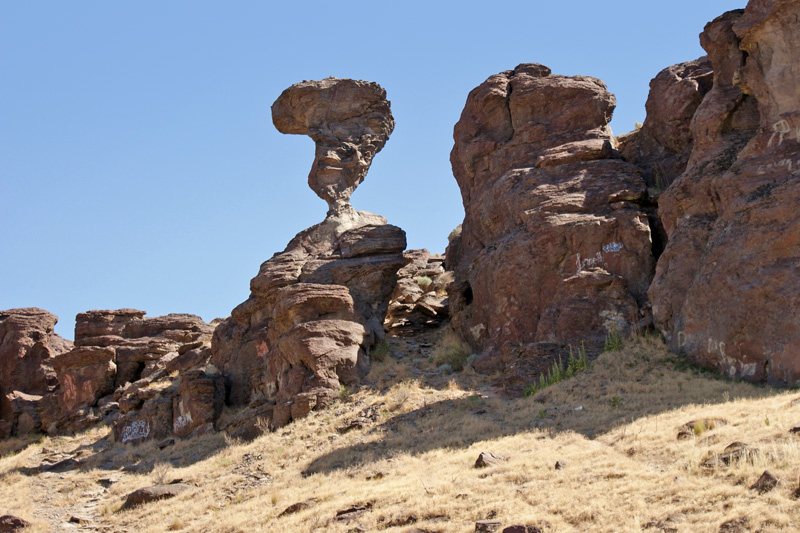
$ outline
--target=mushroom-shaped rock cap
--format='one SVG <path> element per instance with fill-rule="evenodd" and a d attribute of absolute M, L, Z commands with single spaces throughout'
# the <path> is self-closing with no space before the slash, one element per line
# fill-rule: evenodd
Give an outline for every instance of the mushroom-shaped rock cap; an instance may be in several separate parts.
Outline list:
<path fill-rule="evenodd" d="M 395 125 L 385 91 L 378 83 L 356 80 L 329 78 L 321 81 L 306 81 L 293 85 L 284 91 L 272 106 L 273 123 L 280 132 L 288 134 L 307 134 L 316 142 L 315 159 L 309 177 L 309 186 L 329 204 L 328 216 L 350 209 L 349 200 L 352 193 L 365 177 L 374 156 L 384 145 Z"/>

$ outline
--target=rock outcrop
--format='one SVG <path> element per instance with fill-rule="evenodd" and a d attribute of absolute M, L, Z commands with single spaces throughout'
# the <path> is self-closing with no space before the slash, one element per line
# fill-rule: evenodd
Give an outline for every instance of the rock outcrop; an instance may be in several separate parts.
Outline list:
<path fill-rule="evenodd" d="M 215 330 L 212 361 L 224 374 L 230 385 L 229 404 L 250 404 L 255 417 L 274 429 L 329 403 L 342 386 L 353 386 L 369 368 L 368 349 L 383 336 L 382 324 L 398 269 L 404 265 L 405 233 L 378 215 L 356 211 L 349 203 L 350 194 L 364 178 L 374 156 L 383 146 L 395 125 L 383 89 L 373 82 L 331 79 L 301 82 L 285 90 L 272 107 L 274 125 L 283 133 L 308 134 L 316 142 L 316 153 L 308 185 L 330 205 L 326 220 L 298 234 L 283 251 L 261 265 L 258 275 L 250 281 L 251 295 Z M 253 427 L 243 428 L 241 417 L 231 421 L 231 428 L 252 435 Z"/>
<path fill-rule="evenodd" d="M 49 425 L 43 428 L 51 432 L 76 431 L 103 420 L 113 425 L 117 440 L 127 442 L 176 434 L 186 436 L 201 425 L 216 421 L 225 395 L 224 382 L 213 368 L 208 368 L 211 339 L 214 328 L 195 315 L 176 314 L 147 318 L 144 311 L 131 309 L 87 311 L 76 316 L 75 349 L 56 357 L 53 363 L 59 386 L 47 418 Z M 206 400 L 207 386 L 192 390 L 200 391 L 200 404 L 206 406 L 203 416 L 197 414 L 197 408 L 188 411 L 181 406 L 198 404 L 198 399 L 189 399 L 185 383 L 207 372 L 215 379 L 217 400 Z M 182 414 L 185 419 L 176 422 Z"/>
<path fill-rule="evenodd" d="M 714 84 L 693 116 L 694 146 L 686 170 L 662 196 L 658 208 L 669 239 L 649 292 L 655 321 L 674 351 L 685 353 L 696 362 L 718 369 L 729 376 L 780 384 L 800 383 L 800 285 L 797 281 L 797 265 L 800 258 L 800 216 L 796 208 L 800 199 L 800 73 L 793 67 L 800 57 L 800 3 L 786 0 L 751 0 L 746 9 L 727 13 L 708 24 L 700 37 L 714 67 Z"/>
<path fill-rule="evenodd" d="M 55 357 L 71 349 L 74 345 L 53 332 L 58 319 L 55 315 L 38 308 L 24 308 L 0 311 L 0 438 L 5 438 L 14 434 L 23 434 L 41 429 L 40 411 L 43 407 L 41 402 L 44 396 L 50 394 L 57 386 L 56 374 L 53 368 L 53 361 Z"/>
<path fill-rule="evenodd" d="M 508 364 L 503 353 L 515 358 L 548 354 L 583 344 L 590 350 L 601 347 L 607 335 L 614 331 L 624 334 L 641 320 L 639 307 L 645 302 L 654 267 L 650 227 L 640 205 L 646 201 L 646 184 L 638 167 L 621 159 L 608 126 L 616 101 L 601 81 L 591 77 L 551 75 L 547 66 L 527 63 L 493 76 L 471 92 L 455 130 L 451 161 L 466 212 L 461 234 L 451 240 L 446 261 L 456 274 L 450 292 L 450 308 L 453 324 L 468 341 L 487 356 L 475 362 L 478 369 L 493 370 Z"/>

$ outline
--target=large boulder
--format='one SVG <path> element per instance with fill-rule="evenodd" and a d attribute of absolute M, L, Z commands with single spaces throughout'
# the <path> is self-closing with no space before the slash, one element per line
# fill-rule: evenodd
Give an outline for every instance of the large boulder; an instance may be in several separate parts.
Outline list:
<path fill-rule="evenodd" d="M 114 392 L 114 380 L 117 366 L 114 361 L 115 353 L 114 348 L 85 346 L 76 348 L 62 355 L 55 359 L 54 366 L 60 385 L 60 396 L 63 412 L 68 413 L 82 407 L 95 405 L 100 398 Z"/>
<path fill-rule="evenodd" d="M 38 412 L 42 398 L 51 393 L 58 384 L 52 361 L 56 356 L 71 349 L 73 344 L 54 333 L 54 327 L 58 320 L 56 316 L 44 310 L 36 308 L 25 308 L 0 311 L 0 439 L 18 433 L 24 433 L 41 429 L 41 422 Z"/>
<path fill-rule="evenodd" d="M 695 361 L 736 377 L 779 384 L 800 384 L 800 284 L 797 280 L 797 265 L 800 258 L 800 215 L 796 208 L 800 199 L 800 73 L 786 66 L 800 62 L 800 3 L 786 0 L 752 0 L 744 11 L 730 11 L 708 24 L 700 37 L 714 67 L 714 84 L 693 117 L 694 147 L 686 170 L 662 196 L 659 209 L 669 240 L 649 293 L 656 323 L 674 351 L 685 353 Z"/>
<path fill-rule="evenodd" d="M 640 321 L 639 307 L 644 304 L 654 267 L 650 227 L 641 206 L 646 200 L 646 186 L 639 167 L 621 160 L 608 125 L 616 102 L 601 81 L 591 77 L 551 75 L 549 68 L 536 64 L 524 64 L 491 77 L 471 92 L 455 130 L 451 161 L 466 212 L 460 235 L 453 238 L 447 252 L 447 265 L 455 271 L 455 281 L 450 287 L 450 312 L 453 324 L 473 347 L 484 352 L 476 367 L 491 371 L 502 367 L 502 354 L 511 347 L 546 342 L 567 349 L 569 344 L 597 350 L 612 331 L 623 334 Z"/>
<path fill-rule="evenodd" d="M 215 330 L 212 348 L 214 365 L 222 371 L 229 383 L 228 402 L 235 405 L 251 404 L 273 429 L 329 403 L 341 386 L 353 386 L 369 368 L 368 349 L 383 336 L 382 324 L 398 269 L 404 264 L 405 233 L 378 215 L 356 211 L 349 203 L 350 194 L 364 178 L 375 153 L 381 149 L 395 125 L 383 89 L 375 83 L 331 78 L 321 81 L 302 82 L 285 90 L 272 107 L 274 125 L 283 133 L 308 134 L 316 143 L 315 161 L 309 176 L 309 186 L 330 205 L 326 220 L 296 235 L 284 250 L 261 265 L 258 275 L 250 281 L 251 295 Z M 256 406 L 274 404 L 270 410 Z"/>

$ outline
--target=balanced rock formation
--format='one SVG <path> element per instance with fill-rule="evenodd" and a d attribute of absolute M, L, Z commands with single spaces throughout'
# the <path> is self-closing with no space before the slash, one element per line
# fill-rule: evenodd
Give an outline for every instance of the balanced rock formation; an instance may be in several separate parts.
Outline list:
<path fill-rule="evenodd" d="M 283 134 L 305 134 L 312 138 L 316 145 L 314 162 L 309 177 L 309 186 L 329 204 L 329 214 L 352 209 L 349 203 L 350 195 L 365 178 L 374 155 L 382 149 L 394 127 L 394 122 L 385 92 L 377 83 L 356 80 L 330 78 L 320 81 L 306 81 L 296 84 L 284 91 L 272 106 L 273 124 Z"/>
<path fill-rule="evenodd" d="M 692 125 L 694 145 L 686 170 L 661 197 L 658 209 L 669 238 L 650 291 L 654 320 L 674 351 L 685 353 L 695 361 L 736 377 L 779 384 L 800 384 L 800 284 L 797 280 L 797 266 L 800 259 L 800 149 L 800 71 L 791 67 L 800 62 L 800 4 L 790 0 L 751 0 L 745 10 L 731 11 L 709 23 L 701 35 L 701 43 L 709 55 L 714 71 L 714 85 L 694 114 Z"/>
<path fill-rule="evenodd" d="M 283 251 L 261 265 L 258 275 L 250 281 L 251 294 L 214 333 L 212 363 L 223 372 L 230 385 L 229 404 L 250 404 L 264 424 L 275 429 L 329 403 L 342 386 L 353 386 L 369 368 L 368 349 L 383 336 L 382 324 L 398 269 L 404 265 L 405 233 L 378 215 L 356 211 L 349 203 L 350 194 L 364 178 L 375 154 L 382 148 L 395 125 L 383 89 L 375 83 L 331 78 L 320 81 L 307 81 L 288 87 L 272 106 L 273 123 L 283 133 L 308 134 L 316 142 L 316 155 L 308 182 L 313 191 L 329 203 L 326 220 L 298 234 Z M 252 435 L 252 428 L 241 429 L 239 417 L 230 426 Z"/>
<path fill-rule="evenodd" d="M 43 397 L 53 391 L 57 385 L 56 373 L 53 368 L 53 361 L 55 357 L 71 349 L 73 344 L 53 332 L 58 319 L 55 315 L 38 308 L 24 308 L 0 311 L 0 438 L 5 438 L 14 434 L 23 434 L 41 429 L 40 409 Z"/>
<path fill-rule="evenodd" d="M 650 227 L 640 205 L 646 201 L 646 184 L 638 167 L 621 159 L 608 126 L 616 101 L 601 81 L 591 77 L 551 75 L 549 68 L 536 64 L 524 64 L 491 77 L 471 92 L 455 130 L 451 163 L 461 191 L 465 212 L 461 234 L 451 240 L 446 260 L 456 278 L 450 289 L 450 310 L 453 324 L 468 341 L 487 356 L 476 361 L 476 368 L 490 370 L 510 364 L 506 357 L 535 360 L 537 355 L 551 355 L 582 343 L 590 350 L 600 348 L 609 332 L 625 333 L 641 320 L 639 308 L 645 302 L 654 267 Z"/>

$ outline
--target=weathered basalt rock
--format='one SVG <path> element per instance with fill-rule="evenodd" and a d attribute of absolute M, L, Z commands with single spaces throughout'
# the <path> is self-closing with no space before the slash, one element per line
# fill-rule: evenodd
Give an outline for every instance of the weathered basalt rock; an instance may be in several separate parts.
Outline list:
<path fill-rule="evenodd" d="M 455 143 L 450 160 L 461 191 L 466 214 L 460 235 L 451 240 L 446 259 L 456 274 L 450 290 L 450 306 L 453 323 L 473 346 L 489 355 L 476 365 L 486 371 L 502 367 L 503 352 L 529 343 L 548 342 L 564 348 L 584 342 L 588 350 L 599 348 L 610 331 L 624 333 L 641 320 L 639 306 L 644 303 L 654 268 L 650 227 L 640 206 L 646 199 L 646 185 L 638 167 L 622 160 L 615 148 L 608 124 L 616 102 L 600 80 L 584 76 L 554 76 L 546 66 L 529 63 L 491 77 L 470 93 L 464 111 L 454 130 Z"/>
<path fill-rule="evenodd" d="M 316 144 L 316 156 L 308 181 L 312 189 L 330 204 L 327 219 L 297 235 L 283 251 L 261 265 L 258 275 L 250 281 L 251 295 L 214 331 L 212 363 L 223 372 L 230 385 L 229 403 L 236 405 L 248 404 L 270 427 L 277 428 L 331 402 L 342 385 L 353 386 L 369 368 L 368 349 L 383 336 L 382 324 L 398 269 L 404 264 L 405 233 L 378 215 L 356 211 L 349 203 L 350 194 L 364 178 L 375 153 L 382 148 L 395 125 L 383 89 L 375 83 L 331 78 L 321 81 L 302 82 L 287 89 L 272 106 L 273 122 L 280 132 L 310 135 Z M 250 438 L 256 429 L 236 418 L 229 429 L 232 433 L 243 432 Z"/>
<path fill-rule="evenodd" d="M 800 285 L 796 278 L 800 249 L 800 216 L 796 208 L 800 199 L 800 73 L 790 67 L 800 61 L 800 6 L 797 2 L 777 0 L 752 0 L 745 9 L 724 14 L 707 25 L 700 39 L 714 66 L 714 85 L 693 117 L 694 147 L 686 170 L 662 196 L 658 210 L 670 238 L 649 293 L 656 325 L 665 335 L 673 351 L 686 353 L 693 360 L 735 377 L 781 384 L 800 383 Z"/>
<path fill-rule="evenodd" d="M 0 311 L 0 439 L 15 434 L 41 430 L 40 404 L 44 396 L 52 392 L 58 384 L 52 361 L 56 356 L 71 349 L 73 344 L 53 332 L 58 317 L 37 307 Z"/>
<path fill-rule="evenodd" d="M 382 149 L 394 127 L 394 122 L 385 90 L 375 83 L 358 80 L 330 78 L 320 81 L 305 81 L 294 85 L 284 91 L 272 106 L 273 124 L 283 134 L 306 134 L 314 140 L 316 145 L 315 158 L 309 177 L 309 185 L 329 206 L 329 215 L 349 208 L 349 198 L 357 186 L 364 180 L 374 155 Z"/>

